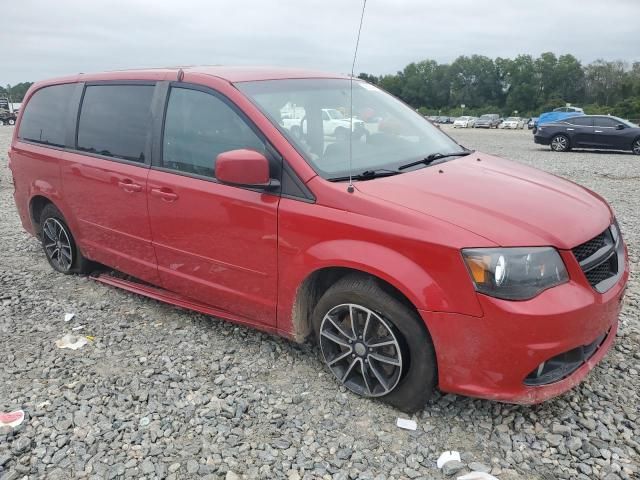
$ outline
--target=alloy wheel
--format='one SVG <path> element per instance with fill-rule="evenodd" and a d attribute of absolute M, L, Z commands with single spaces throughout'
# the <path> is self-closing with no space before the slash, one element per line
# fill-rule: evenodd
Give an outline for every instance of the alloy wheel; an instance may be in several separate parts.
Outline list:
<path fill-rule="evenodd" d="M 403 357 L 398 339 L 390 323 L 377 313 L 363 306 L 356 304 L 342 304 L 332 308 L 323 318 L 320 328 L 320 344 L 323 357 L 327 365 L 339 381 L 348 389 L 360 395 L 368 397 L 378 397 L 390 393 L 397 385 L 401 376 L 403 365 Z"/>
<path fill-rule="evenodd" d="M 567 150 L 568 145 L 568 141 L 566 137 L 559 135 L 552 139 L 551 146 L 551 148 L 555 151 L 562 152 L 566 150 Z"/>
<path fill-rule="evenodd" d="M 635 141 L 633 145 L 633 153 L 637 155 L 640 155 L 640 139 L 639 139 Z"/>
<path fill-rule="evenodd" d="M 43 241 L 46 254 L 52 263 L 53 263 L 62 271 L 68 271 L 71 267 L 73 263 L 73 253 L 69 235 L 62 223 L 54 218 L 51 217 L 46 219 L 43 225 Z"/>

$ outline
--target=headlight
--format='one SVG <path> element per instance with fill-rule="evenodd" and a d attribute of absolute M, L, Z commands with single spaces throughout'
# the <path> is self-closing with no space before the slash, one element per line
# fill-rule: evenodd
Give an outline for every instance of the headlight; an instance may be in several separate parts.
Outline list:
<path fill-rule="evenodd" d="M 529 248 L 489 248 L 467 249 L 462 250 L 462 254 L 477 291 L 493 297 L 510 300 L 526 300 L 534 297 L 545 290 L 568 281 L 568 275 L 562 259 L 556 250 L 550 247 L 533 247 Z"/>

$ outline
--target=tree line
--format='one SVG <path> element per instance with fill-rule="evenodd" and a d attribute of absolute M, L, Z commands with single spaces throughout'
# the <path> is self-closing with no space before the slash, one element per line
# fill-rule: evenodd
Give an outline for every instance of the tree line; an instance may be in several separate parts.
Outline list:
<path fill-rule="evenodd" d="M 362 72 L 358 77 L 377 85 L 395 95 L 426 115 L 446 115 L 457 116 L 462 114 L 462 104 L 466 114 L 499 113 L 506 115 L 535 116 L 568 103 L 584 108 L 587 114 L 610 114 L 626 118 L 640 119 L 640 61 L 630 65 L 625 62 L 600 60 L 584 65 L 571 54 L 557 56 L 547 51 L 536 58 L 530 55 L 519 55 L 514 58 L 491 58 L 479 55 L 460 56 L 451 63 L 439 63 L 430 59 L 410 63 L 397 73 L 377 76 Z"/>
<path fill-rule="evenodd" d="M 640 61 L 630 65 L 625 62 L 600 60 L 584 65 L 571 54 L 557 56 L 549 51 L 536 58 L 530 55 L 519 55 L 512 59 L 499 57 L 495 59 L 480 55 L 460 56 L 450 64 L 427 60 L 410 63 L 397 73 L 377 76 L 363 72 L 358 77 L 380 86 L 400 98 L 426 115 L 444 115 L 457 116 L 462 114 L 461 105 L 465 104 L 464 113 L 476 115 L 484 113 L 500 113 L 508 116 L 517 111 L 519 116 L 534 116 L 569 103 L 584 108 L 587 114 L 609 114 L 632 119 L 640 119 Z M 32 82 L 23 82 L 12 86 L 0 87 L 0 97 L 7 96 L 14 102 L 21 102 Z"/>
<path fill-rule="evenodd" d="M 0 97 L 8 97 L 11 103 L 21 103 L 27 91 L 34 82 L 23 82 L 15 85 L 6 85 L 6 87 L 0 86 Z"/>

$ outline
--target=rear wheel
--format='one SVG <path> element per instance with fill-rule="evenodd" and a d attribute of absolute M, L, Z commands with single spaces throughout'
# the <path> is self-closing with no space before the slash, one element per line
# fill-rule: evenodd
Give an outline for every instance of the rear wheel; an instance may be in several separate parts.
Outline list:
<path fill-rule="evenodd" d="M 320 299 L 313 313 L 313 326 L 321 351 L 321 358 L 339 382 L 354 393 L 364 397 L 376 397 L 404 411 L 411 412 L 420 409 L 431 395 L 436 384 L 437 372 L 435 353 L 431 339 L 422 321 L 413 310 L 379 286 L 374 279 L 363 275 L 351 275 L 336 282 Z"/>
<path fill-rule="evenodd" d="M 640 155 L 640 138 L 639 138 L 635 140 L 632 145 L 632 150 L 634 154 L 639 155 Z"/>
<path fill-rule="evenodd" d="M 569 138 L 567 136 L 558 134 L 554 136 L 551 141 L 550 146 L 551 150 L 558 152 L 567 152 L 570 148 Z"/>
<path fill-rule="evenodd" d="M 9 125 L 13 125 L 15 124 L 15 120 L 13 119 L 9 119 L 8 122 Z"/>
<path fill-rule="evenodd" d="M 57 271 L 65 274 L 78 273 L 90 273 L 91 262 L 82 255 L 76 244 L 73 236 L 60 211 L 52 204 L 47 204 L 43 210 L 40 219 L 40 229 L 43 248 L 47 259 L 50 265 Z"/>

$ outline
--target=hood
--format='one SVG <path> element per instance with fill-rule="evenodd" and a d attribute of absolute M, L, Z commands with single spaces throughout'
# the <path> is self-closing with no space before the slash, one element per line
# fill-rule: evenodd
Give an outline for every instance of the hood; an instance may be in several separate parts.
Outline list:
<path fill-rule="evenodd" d="M 561 249 L 570 249 L 598 235 L 610 225 L 612 218 L 611 210 L 603 199 L 592 192 L 572 182 L 521 164 L 476 152 L 468 156 L 403 174 L 361 182 L 357 182 L 357 189 L 363 193 L 451 223 L 483 237 L 501 246 L 554 246 Z"/>

